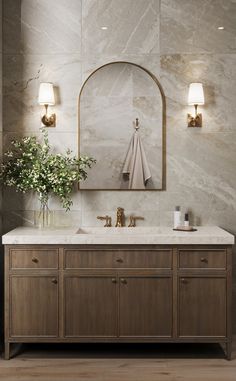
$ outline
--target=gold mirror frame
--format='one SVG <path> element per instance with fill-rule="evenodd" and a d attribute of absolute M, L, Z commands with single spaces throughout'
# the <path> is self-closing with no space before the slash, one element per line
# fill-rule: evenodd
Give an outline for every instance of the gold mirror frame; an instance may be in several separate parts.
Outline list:
<path fill-rule="evenodd" d="M 80 155 L 80 106 L 82 93 L 85 86 L 89 79 L 97 72 L 101 69 L 108 66 L 115 64 L 128 64 L 137 67 L 147 73 L 152 79 L 158 87 L 161 95 L 162 101 L 162 187 L 157 189 L 125 189 L 97 189 L 85 188 L 81 189 L 78 183 L 78 189 L 82 191 L 162 191 L 166 190 L 166 98 L 162 87 L 159 81 L 155 75 L 147 69 L 140 65 L 132 62 L 124 61 L 112 61 L 101 66 L 94 70 L 86 79 L 83 83 L 80 90 L 78 101 L 78 158 Z"/>

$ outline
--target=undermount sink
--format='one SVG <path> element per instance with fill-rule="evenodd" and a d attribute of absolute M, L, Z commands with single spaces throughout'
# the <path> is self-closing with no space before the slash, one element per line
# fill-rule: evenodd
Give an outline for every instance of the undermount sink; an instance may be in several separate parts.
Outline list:
<path fill-rule="evenodd" d="M 142 235 L 150 234 L 154 235 L 157 234 L 161 234 L 163 230 L 159 227 L 83 227 L 85 228 L 81 228 L 80 227 L 76 234 L 80 234 L 101 235 L 124 235 L 122 234 L 129 235 Z"/>

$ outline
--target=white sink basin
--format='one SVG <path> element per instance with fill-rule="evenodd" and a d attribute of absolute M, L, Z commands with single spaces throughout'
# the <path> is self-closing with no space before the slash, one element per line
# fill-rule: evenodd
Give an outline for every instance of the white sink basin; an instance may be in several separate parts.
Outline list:
<path fill-rule="evenodd" d="M 77 234 L 101 235 L 145 235 L 150 234 L 154 235 L 163 233 L 163 228 L 157 227 L 84 227 L 78 229 Z"/>

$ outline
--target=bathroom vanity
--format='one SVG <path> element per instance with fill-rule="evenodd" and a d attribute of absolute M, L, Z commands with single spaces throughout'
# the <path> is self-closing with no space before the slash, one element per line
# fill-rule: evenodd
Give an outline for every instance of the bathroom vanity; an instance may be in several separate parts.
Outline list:
<path fill-rule="evenodd" d="M 217 227 L 199 227 L 196 232 L 177 232 L 169 228 L 95 228 L 52 230 L 43 230 L 21 227 L 3 236 L 3 243 L 5 247 L 5 358 L 10 359 L 10 343 L 43 342 L 207 342 L 223 343 L 228 360 L 231 355 L 231 301 L 232 279 L 232 246 L 234 242 L 234 236 Z"/>

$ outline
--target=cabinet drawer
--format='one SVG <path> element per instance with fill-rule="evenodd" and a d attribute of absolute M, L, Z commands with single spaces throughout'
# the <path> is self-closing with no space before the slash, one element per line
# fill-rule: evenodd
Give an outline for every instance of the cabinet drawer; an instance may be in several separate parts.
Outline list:
<path fill-rule="evenodd" d="M 69 250 L 65 250 L 65 268 L 71 269 L 82 268 L 112 268 L 113 266 L 113 251 L 91 250 L 84 250 L 73 249 Z"/>
<path fill-rule="evenodd" d="M 58 250 L 54 249 L 55 250 L 45 249 L 12 249 L 10 252 L 10 267 L 13 269 L 58 269 Z"/>
<path fill-rule="evenodd" d="M 172 250 L 168 249 L 169 250 L 83 250 L 74 249 L 70 250 L 65 250 L 65 268 L 73 269 L 78 268 L 159 268 L 172 269 Z"/>
<path fill-rule="evenodd" d="M 226 252 L 224 249 L 220 250 L 201 250 L 179 250 L 179 268 L 188 268 L 209 269 L 226 269 Z"/>
<path fill-rule="evenodd" d="M 172 250 L 168 249 L 164 250 L 132 250 L 119 253 L 116 254 L 116 260 L 119 266 L 123 268 L 153 268 L 172 269 Z"/>

